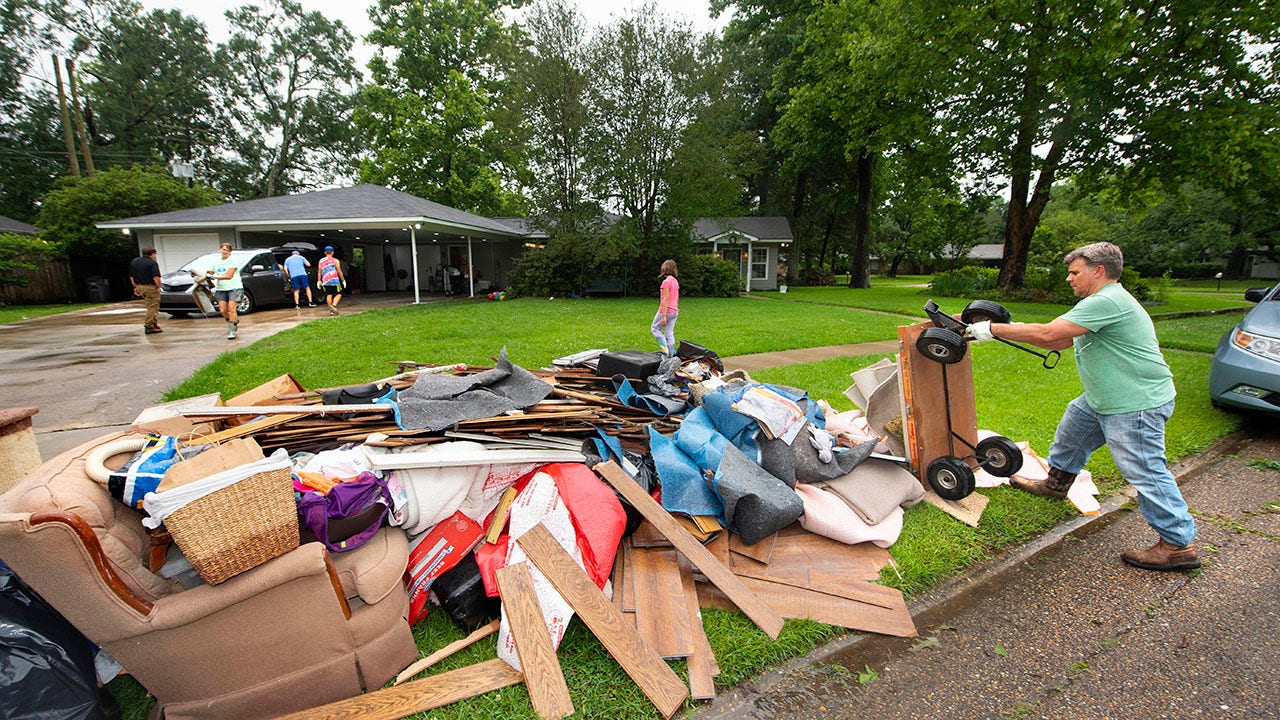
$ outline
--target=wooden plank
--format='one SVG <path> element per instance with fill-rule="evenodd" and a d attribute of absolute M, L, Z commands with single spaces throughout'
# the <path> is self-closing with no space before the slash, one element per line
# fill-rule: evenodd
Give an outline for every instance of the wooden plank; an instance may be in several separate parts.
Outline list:
<path fill-rule="evenodd" d="M 597 464 L 594 469 L 664 535 L 704 575 L 733 599 L 735 605 L 771 638 L 776 639 L 784 624 L 782 617 L 773 609 L 750 591 L 724 564 L 720 562 L 676 521 L 646 492 L 642 489 L 613 462 Z"/>
<path fill-rule="evenodd" d="M 601 642 L 609 653 L 637 684 L 664 718 L 670 718 L 679 710 L 689 691 L 662 658 L 643 641 L 634 627 L 628 625 L 603 594 L 544 527 L 536 525 L 516 541 L 520 547 Z"/>
<path fill-rule="evenodd" d="M 868 543 L 849 545 L 804 531 L 802 535 L 781 535 L 775 548 L 772 562 L 767 566 L 735 553 L 731 553 L 730 566 L 735 573 L 757 576 L 767 572 L 770 579 L 801 586 L 816 575 L 837 576 L 846 579 L 879 580 L 881 568 L 890 564 L 890 557 L 887 551 Z"/>
<path fill-rule="evenodd" d="M 901 592 L 896 589 L 860 580 L 854 580 L 815 569 L 806 569 L 806 578 L 801 580 L 793 573 L 786 573 L 779 577 L 770 572 L 770 566 L 760 566 L 755 563 L 739 563 L 734 566 L 734 572 L 740 576 L 808 589 L 812 591 L 874 605 L 889 609 L 896 607 L 902 600 Z"/>
<path fill-rule="evenodd" d="M 768 564 L 771 559 L 777 539 L 777 532 L 761 540 L 753 545 L 749 545 L 742 541 L 735 533 L 729 537 L 729 551 L 743 555 L 763 564 Z"/>
<path fill-rule="evenodd" d="M 624 538 L 619 545 L 611 574 L 612 595 L 612 604 L 617 611 L 623 612 L 627 570 L 626 551 L 626 545 L 628 541 Z"/>
<path fill-rule="evenodd" d="M 489 544 L 496 544 L 506 526 L 510 508 L 519 492 L 513 486 L 506 489 L 491 516 L 490 524 L 485 534 L 485 542 Z"/>
<path fill-rule="evenodd" d="M 890 609 L 811 591 L 801 588 L 744 577 L 743 582 L 785 617 L 796 619 L 808 619 L 845 628 L 902 637 L 916 637 L 917 631 L 904 602 L 896 608 Z M 720 589 L 701 584 L 698 588 L 700 602 L 706 607 L 733 609 L 733 603 Z"/>
<path fill-rule="evenodd" d="M 631 537 L 632 546 L 638 548 L 661 547 L 671 547 L 671 542 L 664 536 L 656 530 L 652 524 L 643 520 Z"/>
<path fill-rule="evenodd" d="M 622 604 L 622 611 L 634 615 L 636 611 L 636 593 L 634 583 L 634 567 L 633 558 L 634 548 L 629 538 L 624 541 L 624 545 L 626 569 L 624 576 L 624 592 Z"/>
<path fill-rule="evenodd" d="M 715 687 L 714 676 L 719 674 L 719 669 L 716 665 L 713 651 L 706 636 L 701 618 L 697 592 L 690 565 L 685 560 L 679 563 L 682 597 L 689 622 L 694 647 L 693 654 L 688 657 L 687 663 L 691 698 L 698 700 L 709 700 L 715 697 Z"/>
<path fill-rule="evenodd" d="M 226 417 L 283 414 L 319 415 L 351 413 L 385 414 L 395 411 L 391 405 L 381 404 L 351 404 L 349 405 L 273 405 L 251 406 L 224 406 L 183 410 L 179 413 L 185 417 Z"/>
<path fill-rule="evenodd" d="M 414 662 L 404 670 L 398 674 L 393 684 L 398 685 L 443 659 L 498 631 L 500 626 L 500 620 L 495 620 L 477 629 L 466 637 L 451 643 Z"/>
<path fill-rule="evenodd" d="M 682 595 L 672 591 L 681 583 L 676 551 L 669 548 L 635 548 L 632 553 L 637 627 L 645 641 L 665 659 L 690 657 L 694 650 L 689 623 Z"/>
<path fill-rule="evenodd" d="M 533 582 L 526 563 L 521 562 L 498 569 L 495 575 L 503 607 L 523 673 L 537 681 L 525 684 L 532 703 L 539 716 L 548 720 L 559 720 L 574 713 L 574 708 L 556 652 L 550 638 Z"/>
<path fill-rule="evenodd" d="M 523 676 L 504 661 L 497 658 L 401 685 L 379 690 L 285 716 L 276 720 L 397 720 L 412 714 L 424 712 L 522 682 Z"/>
<path fill-rule="evenodd" d="M 210 435 L 193 438 L 193 442 L 208 443 L 218 443 L 246 436 L 293 421 L 304 416 L 296 414 L 286 415 L 271 416 L 233 427 Z"/>

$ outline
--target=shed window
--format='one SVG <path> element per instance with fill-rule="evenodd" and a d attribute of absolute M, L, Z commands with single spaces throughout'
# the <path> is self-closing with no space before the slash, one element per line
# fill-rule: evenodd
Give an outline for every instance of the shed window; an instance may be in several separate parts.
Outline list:
<path fill-rule="evenodd" d="M 751 254 L 751 279 L 767 279 L 768 275 L 768 259 L 769 253 L 768 248 L 753 248 Z"/>

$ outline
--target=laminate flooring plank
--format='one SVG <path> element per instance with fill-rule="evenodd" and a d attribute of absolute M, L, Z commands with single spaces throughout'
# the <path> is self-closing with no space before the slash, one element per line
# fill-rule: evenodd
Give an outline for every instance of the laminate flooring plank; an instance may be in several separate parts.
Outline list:
<path fill-rule="evenodd" d="M 522 671 L 532 682 L 525 683 L 535 710 L 544 720 L 559 720 L 573 714 L 574 708 L 565 679 L 547 628 L 533 582 L 526 563 L 522 562 L 496 570 L 496 577 L 503 608 L 516 648 Z"/>
<path fill-rule="evenodd" d="M 916 637 L 918 632 L 904 602 L 901 607 L 890 609 L 780 584 L 743 577 L 744 582 L 768 602 L 782 616 L 795 619 L 807 619 L 850 629 L 902 637 Z M 733 609 L 732 600 L 718 588 L 703 583 L 698 586 L 699 600 L 703 607 Z"/>
<path fill-rule="evenodd" d="M 623 538 L 616 553 L 613 569 L 611 574 L 612 598 L 612 604 L 620 613 L 624 611 L 624 600 L 625 596 L 627 563 L 626 558 L 626 548 L 627 540 Z"/>
<path fill-rule="evenodd" d="M 719 674 L 719 669 L 702 624 L 697 593 L 691 567 L 685 562 L 680 562 L 679 569 L 683 600 L 690 623 L 690 628 L 693 636 L 694 650 L 687 660 L 690 691 L 691 697 L 696 700 L 712 700 L 716 695 L 714 677 Z"/>
<path fill-rule="evenodd" d="M 816 592 L 892 609 L 900 605 L 903 601 L 901 592 L 893 588 L 864 581 L 851 579 L 847 576 L 836 576 L 821 570 L 807 569 L 803 579 L 799 578 L 796 573 L 790 572 L 777 575 L 771 572 L 772 566 L 759 567 L 754 563 L 736 563 L 733 568 L 736 575 L 802 588 Z"/>
<path fill-rule="evenodd" d="M 734 604 L 771 638 L 776 640 L 784 624 L 782 617 L 766 603 L 751 592 L 726 565 L 720 562 L 687 531 L 662 507 L 614 462 L 597 464 L 594 469 L 635 508 L 711 581 L 733 600 Z"/>
<path fill-rule="evenodd" d="M 601 642 L 610 654 L 637 684 L 664 718 L 670 718 L 680 709 L 688 695 L 688 689 L 660 656 L 644 642 L 633 626 L 628 624 L 586 574 L 563 549 L 546 528 L 537 524 L 517 540 L 518 545 Z"/>
<path fill-rule="evenodd" d="M 470 646 L 481 639 L 498 632 L 500 625 L 500 620 L 495 620 L 477 629 L 464 638 L 453 642 L 433 652 L 429 655 L 413 663 L 396 676 L 394 684 L 399 685 L 415 675 L 419 674 L 434 664 L 460 650 Z"/>
<path fill-rule="evenodd" d="M 290 714 L 276 720 L 396 720 L 416 713 L 425 712 L 521 682 L 525 677 L 502 660 L 497 658 L 389 688 L 382 689 L 300 712 Z"/>
<path fill-rule="evenodd" d="M 680 586 L 680 572 L 676 552 L 669 547 L 636 548 L 632 550 L 634 583 L 636 592 L 636 612 L 637 628 L 644 640 L 665 659 L 688 658 L 694 651 L 692 633 L 683 595 L 673 591 Z"/>
<path fill-rule="evenodd" d="M 625 566 L 624 575 L 624 591 L 622 603 L 622 612 L 634 615 L 636 612 L 633 556 L 635 549 L 629 538 L 624 541 Z"/>
<path fill-rule="evenodd" d="M 777 532 L 749 546 L 736 535 L 729 535 L 729 548 L 732 552 L 743 555 L 763 564 L 769 564 L 778 538 Z"/>

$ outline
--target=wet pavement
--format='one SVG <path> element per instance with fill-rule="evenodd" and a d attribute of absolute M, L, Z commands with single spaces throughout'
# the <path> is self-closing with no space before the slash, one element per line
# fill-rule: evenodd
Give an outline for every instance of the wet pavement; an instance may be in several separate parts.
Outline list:
<path fill-rule="evenodd" d="M 979 567 L 910 604 L 921 635 L 913 640 L 851 635 L 738 687 L 693 715 L 699 720 L 894 718 L 1037 718 L 1071 720 L 1127 718 L 1278 718 L 1280 709 L 1280 471 L 1250 466 L 1254 458 L 1280 459 L 1280 430 L 1273 421 L 1255 423 L 1247 432 L 1224 441 L 1176 471 L 1198 523 L 1203 569 L 1192 574 L 1151 572 L 1128 567 L 1119 560 L 1120 551 L 1150 545 L 1156 538 L 1132 504 L 1113 497 L 1102 517 L 1076 520 L 1036 541 Z"/>
<path fill-rule="evenodd" d="M 44 460 L 103 434 L 127 427 L 140 411 L 160 401 L 163 394 L 223 352 L 240 347 L 300 323 L 329 317 L 323 302 L 315 308 L 261 310 L 241 317 L 237 340 L 226 340 L 227 324 L 219 317 L 172 318 L 161 312 L 162 334 L 145 335 L 141 328 L 144 311 L 139 300 L 28 320 L 0 327 L 0 408 L 35 406 L 40 409 L 32 422 L 41 456 Z M 402 306 L 413 302 L 407 292 L 344 296 L 340 309 L 344 315 L 374 308 Z"/>

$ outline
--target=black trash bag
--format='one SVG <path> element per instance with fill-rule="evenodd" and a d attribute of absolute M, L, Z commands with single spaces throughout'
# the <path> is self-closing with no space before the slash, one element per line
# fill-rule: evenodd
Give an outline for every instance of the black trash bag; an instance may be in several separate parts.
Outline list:
<path fill-rule="evenodd" d="M 719 355 L 715 352 L 703 346 L 680 339 L 675 355 L 684 361 L 700 359 L 706 359 L 713 363 L 718 373 L 724 374 L 724 365 Z"/>
<path fill-rule="evenodd" d="M 323 405 L 339 405 L 372 404 L 376 401 L 394 393 L 394 389 L 388 385 L 373 384 L 345 387 L 322 391 L 321 395 Z M 344 420 L 349 420 L 357 417 L 360 413 L 339 413 L 335 416 Z"/>
<path fill-rule="evenodd" d="M 12 720 L 102 720 L 118 716 L 118 709 L 109 693 L 99 690 L 91 645 L 82 634 L 20 579 L 8 566 L 0 561 L 0 717 Z"/>
<path fill-rule="evenodd" d="M 647 494 L 652 494 L 653 489 L 659 485 L 658 474 L 651 453 L 638 454 L 623 450 L 622 455 L 638 470 L 632 478 Z M 585 457 L 584 463 L 589 467 L 615 458 L 615 452 L 593 437 L 583 441 L 581 452 Z M 643 515 L 625 498 L 615 490 L 615 495 L 623 507 L 626 518 L 623 536 L 630 537 L 644 520 Z M 607 456 L 600 455 L 602 447 L 605 447 Z"/>

